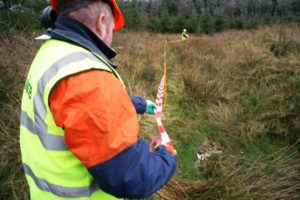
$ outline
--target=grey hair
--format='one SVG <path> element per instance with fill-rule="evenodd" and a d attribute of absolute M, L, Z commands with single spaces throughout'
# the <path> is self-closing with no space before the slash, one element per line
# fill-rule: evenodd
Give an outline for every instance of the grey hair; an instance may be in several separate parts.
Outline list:
<path fill-rule="evenodd" d="M 96 1 L 92 3 L 75 11 L 70 12 L 70 13 L 66 15 L 74 19 L 75 19 L 89 27 L 91 27 L 96 23 L 98 19 L 101 14 L 105 14 L 107 17 L 108 22 L 106 23 L 111 23 L 111 22 L 113 19 L 113 15 L 112 10 L 109 4 L 105 3 L 101 1 Z"/>

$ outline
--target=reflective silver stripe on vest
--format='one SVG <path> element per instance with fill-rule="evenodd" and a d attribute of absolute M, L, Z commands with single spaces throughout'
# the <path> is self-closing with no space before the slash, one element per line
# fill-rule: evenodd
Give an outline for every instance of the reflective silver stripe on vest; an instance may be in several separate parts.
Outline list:
<path fill-rule="evenodd" d="M 44 133 L 44 129 L 37 130 L 37 128 L 31 118 L 23 111 L 21 111 L 21 125 L 22 125 L 28 129 L 28 130 L 34 134 L 39 136 L 44 147 L 48 150 L 56 150 L 58 149 L 63 150 L 67 150 L 66 146 L 62 137 L 57 135 L 49 134 L 45 132 Z"/>
<path fill-rule="evenodd" d="M 28 165 L 24 164 L 23 165 L 23 169 L 24 167 L 25 174 L 29 175 L 34 181 L 38 188 L 46 192 L 50 192 L 58 196 L 66 198 L 73 198 L 86 197 L 90 197 L 95 191 L 99 189 L 99 187 L 95 181 L 92 182 L 90 186 L 86 187 L 65 187 L 54 184 L 49 182 L 44 179 L 35 176 L 31 169 Z"/>
<path fill-rule="evenodd" d="M 92 54 L 87 53 L 83 52 L 76 52 L 78 53 L 73 53 L 59 60 L 49 67 L 38 82 L 37 92 L 34 98 L 34 123 L 32 120 L 23 110 L 21 113 L 21 125 L 25 126 L 29 130 L 34 134 L 38 135 L 42 143 L 47 150 L 68 150 L 68 149 L 64 141 L 64 137 L 53 134 L 47 132 L 48 128 L 47 124 L 45 123 L 45 119 L 47 114 L 46 105 L 44 104 L 43 97 L 46 86 L 49 82 L 58 72 L 58 71 L 72 63 L 77 62 L 86 58 L 88 58 L 92 60 L 97 61 L 103 62 Z"/>

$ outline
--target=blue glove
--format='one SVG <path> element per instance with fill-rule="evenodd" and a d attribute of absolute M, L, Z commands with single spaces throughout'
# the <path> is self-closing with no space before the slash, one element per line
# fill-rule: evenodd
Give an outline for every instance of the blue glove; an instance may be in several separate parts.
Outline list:
<path fill-rule="evenodd" d="M 146 109 L 145 114 L 154 115 L 155 114 L 155 110 L 157 109 L 156 105 L 151 101 L 150 100 L 146 100 L 147 104 L 147 108 Z"/>

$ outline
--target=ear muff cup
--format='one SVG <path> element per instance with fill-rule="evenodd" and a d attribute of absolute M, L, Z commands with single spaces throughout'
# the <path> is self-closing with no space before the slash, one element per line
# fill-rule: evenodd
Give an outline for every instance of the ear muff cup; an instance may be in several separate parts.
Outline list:
<path fill-rule="evenodd" d="M 40 21 L 42 25 L 46 28 L 49 28 L 54 27 L 55 22 L 57 18 L 57 14 L 56 13 L 53 9 L 52 6 L 49 6 L 45 8 L 42 12 L 42 13 L 40 17 Z"/>

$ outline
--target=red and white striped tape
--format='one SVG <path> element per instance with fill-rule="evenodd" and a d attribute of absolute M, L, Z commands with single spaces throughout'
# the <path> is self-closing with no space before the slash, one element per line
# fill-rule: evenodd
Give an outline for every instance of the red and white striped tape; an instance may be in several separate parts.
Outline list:
<path fill-rule="evenodd" d="M 173 147 L 172 143 L 169 136 L 168 135 L 162 123 L 162 119 L 163 103 L 165 83 L 165 75 L 164 75 L 161 80 L 158 90 L 155 103 L 157 108 L 156 108 L 155 112 L 155 116 L 158 127 L 160 134 L 161 140 L 161 144 L 167 144 L 172 146 Z"/>

